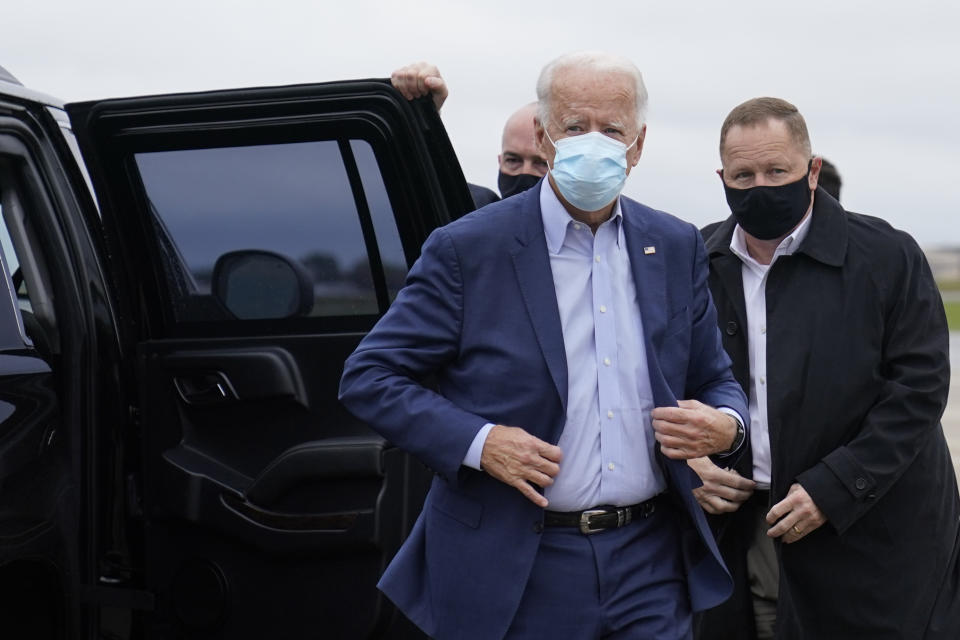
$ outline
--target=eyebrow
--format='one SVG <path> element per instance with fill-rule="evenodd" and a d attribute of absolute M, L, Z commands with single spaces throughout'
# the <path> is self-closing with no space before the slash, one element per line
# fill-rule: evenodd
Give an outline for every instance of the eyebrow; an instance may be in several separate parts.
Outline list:
<path fill-rule="evenodd" d="M 583 121 L 583 117 L 576 115 L 572 115 L 560 120 L 559 124 L 562 126 L 566 126 L 574 124 L 578 124 Z"/>

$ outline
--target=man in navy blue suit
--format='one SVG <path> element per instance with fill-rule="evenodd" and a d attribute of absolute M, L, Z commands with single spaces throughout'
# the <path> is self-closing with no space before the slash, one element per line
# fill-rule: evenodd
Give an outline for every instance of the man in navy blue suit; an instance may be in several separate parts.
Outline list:
<path fill-rule="evenodd" d="M 705 250 L 696 227 L 619 195 L 629 172 L 639 161 L 645 134 L 646 91 L 639 70 L 625 59 L 597 52 L 559 57 L 544 68 L 538 82 L 537 143 L 551 167 L 547 178 L 528 191 L 488 206 L 432 233 L 393 306 L 346 362 L 340 397 L 349 409 L 398 446 L 414 454 L 437 473 L 419 519 L 378 585 L 414 623 L 435 638 L 689 638 L 691 612 L 715 605 L 728 597 L 732 584 L 692 490 L 701 484 L 684 460 L 714 454 L 721 465 L 733 464 L 746 440 L 747 402 L 722 348 L 708 286 Z M 436 381 L 435 388 L 422 385 L 428 375 Z"/>

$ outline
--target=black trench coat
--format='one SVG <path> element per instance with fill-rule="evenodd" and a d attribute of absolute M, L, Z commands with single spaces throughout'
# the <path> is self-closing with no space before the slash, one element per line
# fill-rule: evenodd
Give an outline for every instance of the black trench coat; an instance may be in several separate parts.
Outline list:
<path fill-rule="evenodd" d="M 818 189 L 809 233 L 795 255 L 780 257 L 770 269 L 766 286 L 768 411 L 772 461 L 771 505 L 783 499 L 792 483 L 800 482 L 829 520 L 795 544 L 777 544 L 781 565 L 777 637 L 783 639 L 867 639 L 960 638 L 960 565 L 957 558 L 960 503 L 954 471 L 940 422 L 949 387 L 948 335 L 942 301 L 923 254 L 911 238 L 877 218 L 845 212 L 837 201 Z M 749 390 L 748 349 L 740 260 L 728 249 L 735 223 L 732 218 L 703 230 L 711 263 L 710 285 L 718 311 L 719 326 L 738 381 Z M 729 602 L 699 619 L 702 638 L 749 638 L 754 636 L 743 549 L 750 527 L 740 513 L 716 519 L 722 551 L 739 585 Z M 737 470 L 750 476 L 752 460 L 745 455 Z"/>

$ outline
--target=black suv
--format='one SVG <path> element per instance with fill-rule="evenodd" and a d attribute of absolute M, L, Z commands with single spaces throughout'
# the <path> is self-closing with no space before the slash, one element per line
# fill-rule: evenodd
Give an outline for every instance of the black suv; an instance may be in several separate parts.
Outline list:
<path fill-rule="evenodd" d="M 109 100 L 66 105 L 26 89 L 0 68 L 0 289 L 7 291 L 0 301 L 0 638 L 322 638 L 415 637 L 419 635 L 374 588 L 379 575 L 409 530 L 422 503 L 430 472 L 352 418 L 335 398 L 343 361 L 390 304 L 429 231 L 472 208 L 469 192 L 438 115 L 429 100 L 408 103 L 384 81 L 373 80 Z"/>

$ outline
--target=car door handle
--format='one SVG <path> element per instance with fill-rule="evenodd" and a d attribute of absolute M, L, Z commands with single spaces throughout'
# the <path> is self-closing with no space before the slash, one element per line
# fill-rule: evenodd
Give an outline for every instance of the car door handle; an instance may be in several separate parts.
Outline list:
<path fill-rule="evenodd" d="M 261 526 L 280 531 L 346 531 L 363 524 L 363 534 L 368 535 L 374 524 L 374 514 L 372 509 L 363 511 L 348 511 L 333 513 L 287 513 L 271 511 L 227 492 L 221 495 L 222 502 L 231 509 Z"/>
<path fill-rule="evenodd" d="M 214 371 L 174 377 L 174 384 L 182 400 L 189 405 L 200 406 L 208 406 L 232 402 L 237 400 L 237 395 L 228 379 L 222 372 Z"/>

